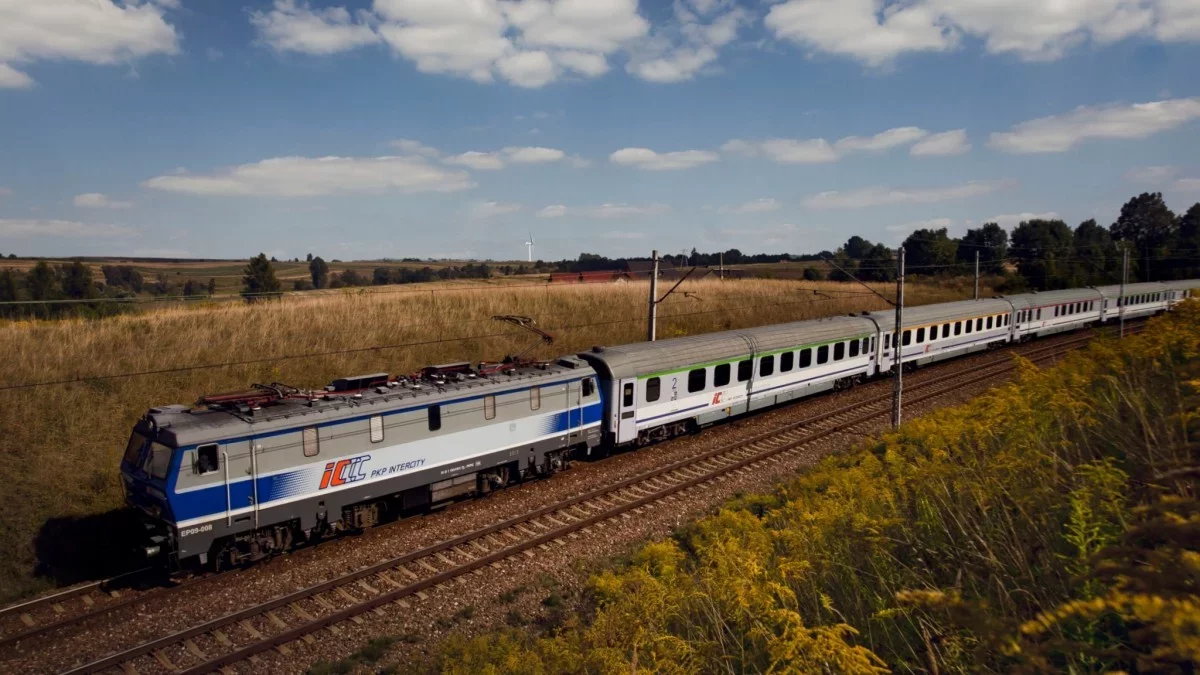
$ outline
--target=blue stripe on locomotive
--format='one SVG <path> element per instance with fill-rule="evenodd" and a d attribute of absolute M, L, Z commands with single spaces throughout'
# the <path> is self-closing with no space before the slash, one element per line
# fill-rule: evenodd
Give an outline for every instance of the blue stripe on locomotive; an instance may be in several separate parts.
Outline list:
<path fill-rule="evenodd" d="M 205 488 L 179 493 L 174 490 L 174 480 L 170 480 L 170 507 L 176 523 L 208 516 L 215 517 L 226 513 L 226 486 L 223 482 Z M 304 469 L 260 477 L 256 480 L 260 506 L 268 507 L 273 502 L 301 495 L 307 491 L 316 495 L 315 485 Z M 543 415 L 542 434 L 549 435 L 601 421 L 603 414 L 601 403 L 593 403 L 582 407 Z M 253 506 L 254 487 L 249 476 L 229 481 L 229 508 L 236 510 Z M 176 454 L 174 471 L 178 471 L 180 458 L 188 448 L 182 448 Z M 301 427 L 271 434 L 296 433 Z M 428 463 L 425 468 L 432 468 L 436 463 Z M 481 449 L 481 455 L 491 449 Z"/>

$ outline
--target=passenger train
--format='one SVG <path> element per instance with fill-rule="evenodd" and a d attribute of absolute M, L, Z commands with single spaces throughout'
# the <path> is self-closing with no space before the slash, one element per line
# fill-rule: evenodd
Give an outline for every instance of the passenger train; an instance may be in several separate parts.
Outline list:
<path fill-rule="evenodd" d="M 259 385 L 247 392 L 203 397 L 195 406 L 169 405 L 151 409 L 135 424 L 120 466 L 128 503 L 141 514 L 146 530 L 145 554 L 173 568 L 204 564 L 220 569 L 250 561 L 342 531 L 361 529 L 415 509 L 435 507 L 460 497 L 483 495 L 517 481 L 560 471 L 573 459 L 615 449 L 642 446 L 756 410 L 830 390 L 843 389 L 891 370 L 899 357 L 904 368 L 948 359 L 1009 343 L 1116 320 L 1123 304 L 1127 319 L 1166 311 L 1200 287 L 1200 280 L 1128 284 L 1122 297 L 1118 286 L 1051 291 L 906 308 L 898 340 L 892 311 L 796 322 L 590 350 L 550 362 L 471 366 L 465 362 L 431 367 L 411 376 L 393 377 L 385 373 L 340 379 L 320 390 L 301 390 L 281 385 Z"/>

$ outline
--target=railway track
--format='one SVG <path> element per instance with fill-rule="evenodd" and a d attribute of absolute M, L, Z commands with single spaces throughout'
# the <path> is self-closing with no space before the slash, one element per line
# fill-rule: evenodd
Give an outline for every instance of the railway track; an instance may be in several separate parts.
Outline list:
<path fill-rule="evenodd" d="M 386 614 L 388 604 L 406 610 L 444 588 L 466 583 L 469 576 L 517 555 L 534 557 L 542 550 L 603 529 L 610 520 L 635 517 L 653 503 L 674 501 L 674 495 L 737 475 L 797 453 L 813 442 L 878 421 L 890 414 L 891 394 L 886 393 L 707 451 L 570 498 L 383 561 L 106 656 L 68 671 L 71 675 L 119 669 L 125 673 L 165 671 L 190 674 L 211 672 L 245 661 L 256 662 L 260 653 L 273 649 L 290 656 L 296 641 L 314 643 L 316 633 L 324 629 L 336 636 L 342 632 L 338 625 L 346 621 L 362 623 L 364 613 Z M 906 406 L 949 395 L 966 386 L 1002 376 L 1015 368 L 1008 354 L 966 372 L 952 372 L 906 388 Z M 1036 363 L 1052 360 L 1088 342 L 1093 337 L 1091 333 L 1020 353 Z"/>

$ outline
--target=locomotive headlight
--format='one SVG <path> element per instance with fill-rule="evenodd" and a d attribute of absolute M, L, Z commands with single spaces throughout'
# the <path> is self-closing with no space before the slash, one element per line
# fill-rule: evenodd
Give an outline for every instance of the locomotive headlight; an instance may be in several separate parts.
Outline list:
<path fill-rule="evenodd" d="M 161 547 L 156 545 L 151 546 L 146 546 L 143 550 L 146 558 L 153 558 L 157 556 L 161 553 Z"/>

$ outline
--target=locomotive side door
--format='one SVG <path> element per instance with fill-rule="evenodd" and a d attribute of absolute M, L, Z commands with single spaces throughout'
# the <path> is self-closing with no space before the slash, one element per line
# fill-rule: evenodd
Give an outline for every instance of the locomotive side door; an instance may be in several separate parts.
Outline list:
<path fill-rule="evenodd" d="M 617 443 L 622 444 L 634 441 L 637 437 L 636 410 L 635 406 L 636 378 L 628 378 L 620 381 L 618 386 L 616 407 L 618 411 Z"/>
<path fill-rule="evenodd" d="M 259 527 L 259 499 L 258 480 L 259 476 L 258 457 L 262 450 L 262 446 L 252 437 L 248 440 L 249 458 L 249 464 L 248 471 L 251 479 L 250 484 L 249 504 L 252 508 L 253 522 L 255 528 Z"/>

